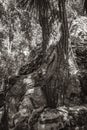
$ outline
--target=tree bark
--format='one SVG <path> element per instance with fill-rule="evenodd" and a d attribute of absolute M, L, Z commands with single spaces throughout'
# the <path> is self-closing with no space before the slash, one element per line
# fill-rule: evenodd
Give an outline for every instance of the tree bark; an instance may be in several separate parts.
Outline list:
<path fill-rule="evenodd" d="M 66 13 L 65 4 L 65 0 L 59 0 L 58 4 L 59 4 L 60 21 L 62 24 L 61 28 L 60 33 L 62 32 L 62 35 L 59 42 L 58 42 L 51 55 L 51 59 L 49 63 L 48 64 L 46 76 L 46 83 L 44 87 L 44 92 L 46 96 L 44 97 L 46 97 L 48 106 L 52 108 L 56 108 L 58 104 L 59 105 L 64 105 L 64 101 L 66 90 L 68 86 L 68 79 L 69 81 L 68 76 L 69 72 L 68 71 L 68 39 L 69 35 L 68 30 L 68 26 Z"/>

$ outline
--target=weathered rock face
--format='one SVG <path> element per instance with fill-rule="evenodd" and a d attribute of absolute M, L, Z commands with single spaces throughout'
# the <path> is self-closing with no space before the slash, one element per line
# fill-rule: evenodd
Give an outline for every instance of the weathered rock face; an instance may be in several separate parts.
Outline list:
<path fill-rule="evenodd" d="M 85 49 L 87 48 L 83 48 L 87 46 L 87 17 L 83 16 L 80 16 L 78 17 L 74 20 L 73 21 L 70 28 L 70 37 L 71 41 L 75 47 L 77 50 L 77 48 L 81 49 Z"/>
<path fill-rule="evenodd" d="M 15 130 L 21 130 L 19 129 L 23 130 L 21 129 L 25 130 L 28 129 L 28 120 L 30 116 L 31 116 L 34 109 L 38 109 L 38 108 L 46 106 L 46 101 L 40 87 L 33 87 L 28 89 L 23 97 L 24 98 L 20 101 L 15 98 L 11 98 L 9 106 L 10 107 L 9 112 L 9 127 L 11 128 L 15 128 Z M 17 109 L 17 105 L 18 103 L 18 107 Z"/>
<path fill-rule="evenodd" d="M 79 16 L 84 15 L 84 10 L 83 12 L 84 8 L 84 0 L 66 0 L 66 8 L 67 12 L 68 24 L 70 28 L 71 25 L 73 20 L 77 18 Z"/>
<path fill-rule="evenodd" d="M 38 125 L 38 130 L 82 130 L 80 129 L 85 130 L 87 129 L 87 109 L 86 107 L 82 107 L 78 106 L 79 107 L 70 107 L 72 108 L 60 107 L 60 108 L 51 110 L 49 109 L 44 110 L 44 111 L 41 115 L 38 122 L 37 127 Z"/>
<path fill-rule="evenodd" d="M 80 83 L 82 90 L 82 91 L 87 97 L 87 91 L 86 87 L 87 81 L 86 75 L 87 77 L 87 17 L 83 16 L 79 16 L 81 17 L 77 17 L 77 19 L 73 20 L 70 30 L 70 38 L 72 43 L 72 47 L 74 54 L 75 59 L 78 66 L 78 68 L 80 73 L 79 80 L 80 78 Z"/>
<path fill-rule="evenodd" d="M 84 1 L 85 0 L 70 0 L 72 1 L 67 0 L 67 2 L 69 5 L 73 10 L 73 11 L 78 13 L 78 15 L 82 15 L 83 13 Z"/>

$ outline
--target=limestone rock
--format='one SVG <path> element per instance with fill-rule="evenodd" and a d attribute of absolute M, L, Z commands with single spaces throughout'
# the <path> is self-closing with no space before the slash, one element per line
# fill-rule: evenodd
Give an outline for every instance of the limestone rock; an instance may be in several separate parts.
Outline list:
<path fill-rule="evenodd" d="M 83 130 L 86 130 L 87 126 L 87 107 L 83 106 L 79 106 L 69 107 L 62 106 L 64 107 L 60 107 L 56 109 L 45 109 L 43 113 L 42 113 L 40 117 L 37 126 L 38 124 L 38 130 L 58 130 L 56 129 L 61 130 L 73 130 L 71 129 L 76 130 L 78 127 L 78 130 L 81 130 L 83 127 Z"/>
<path fill-rule="evenodd" d="M 34 87 L 28 89 L 23 97 L 22 101 L 19 102 L 19 105 L 18 110 L 16 109 L 17 101 L 13 98 L 14 101 L 11 101 L 11 103 L 9 115 L 10 118 L 9 123 L 10 128 L 15 128 L 15 130 L 17 130 L 21 129 L 26 130 L 28 126 L 28 123 L 27 123 L 30 116 L 31 116 L 34 109 L 38 109 L 38 108 L 46 106 L 46 101 L 40 87 L 38 87 L 32 88 Z"/>
<path fill-rule="evenodd" d="M 83 95 L 85 94 L 87 97 L 87 91 L 86 87 L 87 81 L 86 74 L 87 76 L 87 17 L 83 16 L 80 16 L 78 17 L 74 20 L 73 21 L 71 25 L 70 32 L 70 37 L 72 45 L 72 47 L 76 63 L 77 63 L 79 71 L 79 75 L 78 75 L 80 82 L 80 86 L 82 90 L 82 93 L 84 93 Z M 85 100 L 85 99 L 86 98 L 82 99 Z"/>

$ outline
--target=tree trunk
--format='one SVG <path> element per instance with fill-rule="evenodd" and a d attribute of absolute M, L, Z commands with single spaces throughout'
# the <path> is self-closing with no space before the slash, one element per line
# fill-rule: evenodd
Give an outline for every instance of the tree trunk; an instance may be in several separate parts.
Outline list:
<path fill-rule="evenodd" d="M 62 24 L 62 29 L 61 27 L 62 34 L 60 43 L 61 44 L 62 44 L 62 49 L 60 44 L 60 46 L 59 45 L 59 50 L 60 52 L 60 48 L 61 48 L 61 52 L 63 52 L 61 54 L 63 55 L 61 60 L 63 64 L 62 65 L 64 69 L 63 78 L 64 82 L 63 80 L 62 93 L 63 97 L 62 95 L 63 100 L 63 104 L 64 104 L 64 100 L 67 87 L 68 87 L 69 79 L 69 70 L 68 66 L 69 68 L 68 63 L 68 43 L 69 33 L 68 26 L 67 17 L 65 5 L 66 0 L 61 0 L 63 1 L 59 0 L 59 6 L 60 16 L 60 20 Z"/>
<path fill-rule="evenodd" d="M 64 103 L 64 97 L 65 99 L 64 95 L 65 95 L 68 84 L 68 35 L 69 37 L 68 32 L 68 26 L 66 14 L 65 5 L 65 0 L 62 1 L 60 0 L 59 1 L 58 5 L 59 3 L 60 17 L 60 21 L 62 24 L 61 30 L 60 34 L 62 31 L 62 35 L 60 40 L 57 44 L 55 48 L 54 48 L 52 53 L 50 57 L 52 57 L 49 59 L 51 59 L 48 65 L 47 69 L 46 78 L 46 82 L 44 87 L 44 91 L 47 101 L 47 105 L 52 108 L 56 108 L 58 104 L 59 105 L 63 105 Z"/>

